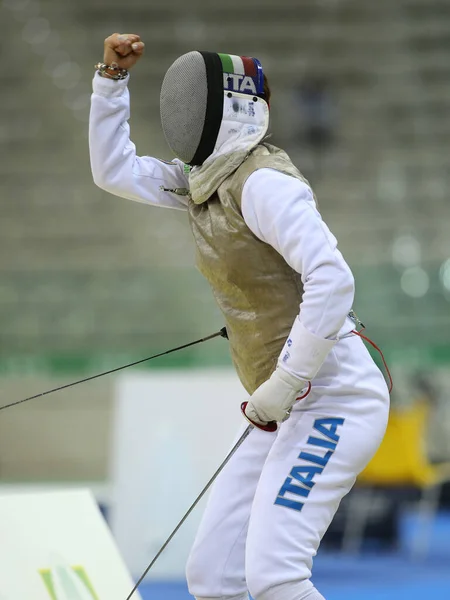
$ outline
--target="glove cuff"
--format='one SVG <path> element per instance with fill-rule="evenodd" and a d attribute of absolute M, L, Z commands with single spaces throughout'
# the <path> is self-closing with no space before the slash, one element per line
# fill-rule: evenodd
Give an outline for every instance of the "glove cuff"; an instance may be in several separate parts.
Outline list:
<path fill-rule="evenodd" d="M 327 355 L 339 340 L 339 338 L 332 340 L 321 338 L 306 329 L 297 317 L 295 321 L 278 360 L 278 367 L 298 378 L 303 380 L 310 381 L 314 378 L 322 365 Z"/>
<path fill-rule="evenodd" d="M 279 364 L 271 376 L 271 379 L 277 379 L 292 388 L 295 392 L 299 392 L 306 389 L 309 382 L 304 379 L 301 379 L 296 375 L 282 367 Z"/>

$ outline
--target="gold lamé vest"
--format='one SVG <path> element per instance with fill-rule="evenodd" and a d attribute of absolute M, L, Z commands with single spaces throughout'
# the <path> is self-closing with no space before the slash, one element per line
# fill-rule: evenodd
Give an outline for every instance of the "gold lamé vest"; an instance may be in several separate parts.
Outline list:
<path fill-rule="evenodd" d="M 271 168 L 301 180 L 305 180 L 284 151 L 264 143 L 256 147 L 245 161 L 225 180 L 208 200 L 200 204 L 189 201 L 189 216 L 197 250 L 197 266 L 209 282 L 218 305 L 224 316 L 229 338 L 232 358 L 241 382 L 250 394 L 271 375 L 276 365 L 277 360 L 299 310 L 303 290 L 300 275 L 291 268 L 274 248 L 258 239 L 246 225 L 241 212 L 241 197 L 244 184 L 251 174 L 260 168 Z M 274 193 L 273 202 L 279 203 L 284 200 Z"/>

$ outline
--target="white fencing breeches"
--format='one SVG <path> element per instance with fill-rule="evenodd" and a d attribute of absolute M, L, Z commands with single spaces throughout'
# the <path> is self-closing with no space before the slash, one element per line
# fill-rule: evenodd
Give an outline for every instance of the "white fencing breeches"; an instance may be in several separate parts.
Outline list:
<path fill-rule="evenodd" d="M 222 472 L 215 483 L 187 565 L 187 576 L 190 593 L 199 598 L 217 598 L 244 597 L 248 589 L 256 600 L 273 596 L 271 588 L 283 590 L 283 599 L 296 600 L 304 595 L 299 590 L 311 590 L 310 579 L 313 559 L 323 536 L 330 524 L 341 500 L 353 486 L 357 475 L 367 464 L 377 449 L 383 437 L 388 419 L 389 397 L 384 379 L 359 337 L 353 336 L 340 341 L 331 352 L 314 381 L 310 395 L 295 406 L 289 419 L 273 434 L 254 429 Z"/>

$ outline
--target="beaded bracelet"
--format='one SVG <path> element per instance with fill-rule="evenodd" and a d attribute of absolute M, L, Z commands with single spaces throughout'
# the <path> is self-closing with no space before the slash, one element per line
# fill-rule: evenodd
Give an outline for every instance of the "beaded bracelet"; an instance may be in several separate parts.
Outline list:
<path fill-rule="evenodd" d="M 108 65 L 104 63 L 100 62 L 95 65 L 95 67 L 99 75 L 103 77 L 107 75 L 109 79 L 117 80 L 121 80 L 126 79 L 129 73 L 127 69 L 120 68 L 116 65 Z M 116 74 L 112 75 L 107 71 L 114 71 Z"/>

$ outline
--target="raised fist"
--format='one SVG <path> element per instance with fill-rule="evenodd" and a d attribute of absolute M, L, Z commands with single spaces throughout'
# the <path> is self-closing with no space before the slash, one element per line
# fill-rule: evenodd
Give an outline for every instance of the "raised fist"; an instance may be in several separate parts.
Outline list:
<path fill-rule="evenodd" d="M 137 62 L 144 52 L 144 44 L 141 40 L 139 35 L 133 34 L 123 34 L 115 33 L 105 39 L 104 46 L 104 56 L 103 60 L 105 64 L 110 65 L 129 70 Z"/>

